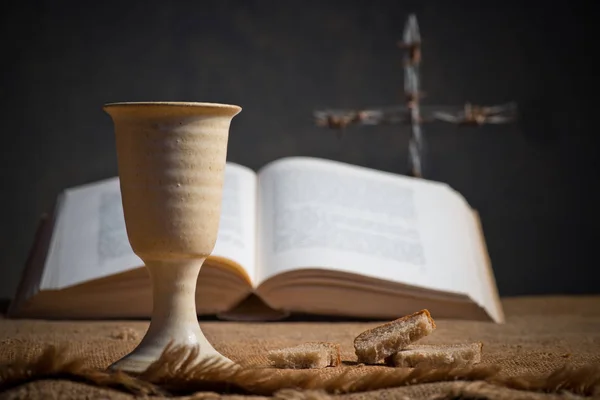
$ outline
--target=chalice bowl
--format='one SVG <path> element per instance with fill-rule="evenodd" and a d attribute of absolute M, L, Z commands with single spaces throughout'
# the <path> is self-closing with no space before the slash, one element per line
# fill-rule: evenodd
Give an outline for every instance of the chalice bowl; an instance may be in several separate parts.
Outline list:
<path fill-rule="evenodd" d="M 153 305 L 150 325 L 139 345 L 129 354 L 112 364 L 110 368 L 136 373 L 142 372 L 153 362 L 157 360 L 169 344 L 199 348 L 199 361 L 210 357 L 223 362 L 233 363 L 215 350 L 203 334 L 197 318 L 195 296 L 198 276 L 204 261 L 214 249 L 218 232 L 221 211 L 222 193 L 230 124 L 234 116 L 242 110 L 239 106 L 225 104 L 182 102 L 123 102 L 106 104 L 103 109 L 113 119 L 119 178 L 127 235 L 133 251 L 143 260 L 151 278 Z"/>

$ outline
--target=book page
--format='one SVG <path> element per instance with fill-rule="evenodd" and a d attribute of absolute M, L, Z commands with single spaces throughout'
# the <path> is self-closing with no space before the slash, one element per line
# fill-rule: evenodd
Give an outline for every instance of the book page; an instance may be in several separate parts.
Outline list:
<path fill-rule="evenodd" d="M 128 240 L 124 218 L 118 177 L 113 178 L 67 190 L 63 194 L 56 225 L 43 274 L 41 287 L 45 289 L 59 289 L 86 281 L 104 277 L 144 265 L 141 259 L 134 253 Z M 256 176 L 252 170 L 232 163 L 228 163 L 225 172 L 221 219 L 217 240 L 213 254 L 231 259 L 244 267 L 253 281 L 255 273 L 255 218 Z"/>
<path fill-rule="evenodd" d="M 256 201 L 257 181 L 255 172 L 247 167 L 232 163 L 228 163 L 226 167 L 220 223 L 216 245 L 212 254 L 233 260 L 245 269 L 252 283 L 256 282 Z"/>
<path fill-rule="evenodd" d="M 468 238 L 455 228 L 464 224 L 463 205 L 447 185 L 320 159 L 296 157 L 279 160 L 268 165 L 259 172 L 259 245 L 258 280 L 261 282 L 276 274 L 300 268 L 321 268 L 350 272 L 431 289 L 471 295 L 477 277 L 472 272 L 473 257 L 466 251 Z"/>

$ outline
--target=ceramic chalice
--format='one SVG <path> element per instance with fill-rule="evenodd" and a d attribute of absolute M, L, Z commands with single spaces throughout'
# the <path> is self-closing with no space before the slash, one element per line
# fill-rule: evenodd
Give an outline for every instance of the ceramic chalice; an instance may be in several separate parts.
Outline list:
<path fill-rule="evenodd" d="M 133 250 L 144 262 L 151 276 L 153 307 L 150 326 L 142 340 L 132 352 L 113 364 L 111 368 L 140 373 L 157 359 L 170 342 L 179 345 L 200 347 L 200 358 L 213 357 L 225 362 L 232 362 L 216 351 L 203 334 L 197 319 L 195 300 L 197 279 L 204 261 L 214 249 L 219 225 L 229 131 L 232 118 L 241 111 L 241 107 L 225 104 L 174 102 L 138 102 L 134 103 L 108 103 L 103 108 L 113 119 L 122 199 L 128 238 Z"/>

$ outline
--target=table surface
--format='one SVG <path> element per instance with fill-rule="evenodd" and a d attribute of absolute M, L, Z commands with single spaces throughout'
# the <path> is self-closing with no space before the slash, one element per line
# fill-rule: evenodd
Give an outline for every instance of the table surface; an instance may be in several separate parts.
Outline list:
<path fill-rule="evenodd" d="M 504 324 L 476 321 L 448 320 L 436 320 L 437 328 L 433 333 L 419 342 L 425 344 L 452 344 L 478 341 L 484 343 L 482 365 L 493 364 L 502 368 L 503 373 L 517 375 L 530 373 L 541 374 L 548 373 L 564 365 L 581 366 L 592 364 L 600 365 L 600 296 L 573 296 L 569 297 L 531 297 L 502 299 L 507 319 Z M 68 345 L 70 354 L 84 358 L 87 365 L 96 368 L 104 368 L 133 349 L 148 327 L 148 321 L 57 321 L 0 319 L 0 363 L 4 364 L 19 359 L 33 359 L 49 345 Z M 255 365 L 268 365 L 266 354 L 268 350 L 313 341 L 332 341 L 340 344 L 342 359 L 348 367 L 357 360 L 353 350 L 353 339 L 359 333 L 378 324 L 377 322 L 300 322 L 248 323 L 201 321 L 203 330 L 216 349 L 235 361 Z M 12 391 L 26 390 L 30 397 L 32 388 L 49 383 L 34 382 Z M 331 374 L 334 369 L 330 368 L 318 373 Z M 62 381 L 60 385 L 82 385 Z"/>

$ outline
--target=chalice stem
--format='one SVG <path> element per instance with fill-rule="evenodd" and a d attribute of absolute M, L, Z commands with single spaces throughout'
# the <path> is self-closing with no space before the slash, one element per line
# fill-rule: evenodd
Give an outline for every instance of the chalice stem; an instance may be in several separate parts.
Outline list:
<path fill-rule="evenodd" d="M 196 310 L 196 291 L 197 281 L 204 259 L 189 259 L 191 260 L 146 261 L 146 267 L 150 274 L 153 293 L 153 307 L 150 325 L 144 337 L 137 347 L 130 354 L 111 366 L 114 369 L 126 369 L 131 371 L 140 372 L 151 362 L 159 357 L 166 347 L 170 344 L 192 348 L 199 348 L 202 359 L 210 357 L 217 357 L 221 361 L 230 362 L 230 360 L 219 354 L 205 337 L 198 322 Z"/>
<path fill-rule="evenodd" d="M 197 319 L 195 297 L 197 279 L 204 259 L 199 260 L 149 261 L 145 264 L 151 276 L 153 294 L 153 309 L 151 321 L 145 340 L 152 342 L 157 341 L 163 348 L 170 340 L 179 345 L 196 345 L 201 333 Z"/>

